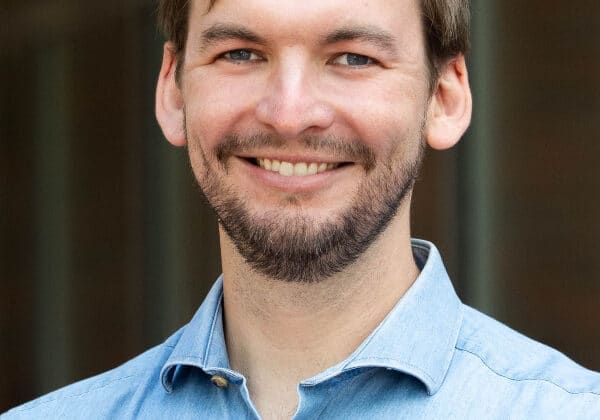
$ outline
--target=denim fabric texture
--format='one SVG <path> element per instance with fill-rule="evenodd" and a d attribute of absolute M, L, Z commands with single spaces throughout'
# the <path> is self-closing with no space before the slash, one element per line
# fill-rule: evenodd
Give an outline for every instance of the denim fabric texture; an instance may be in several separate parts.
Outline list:
<path fill-rule="evenodd" d="M 600 419 L 600 374 L 581 367 L 557 351 L 530 339 L 462 303 L 456 295 L 435 245 L 425 241 L 413 240 L 413 254 L 422 271 L 417 280 L 378 327 L 348 359 L 298 384 L 299 404 L 295 419 Z M 60 389 L 14 409 L 0 416 L 4 419 L 254 419 L 259 417 L 250 399 L 245 378 L 230 368 L 224 339 L 222 311 L 222 278 L 219 278 L 190 323 L 159 345 L 115 369 Z"/>

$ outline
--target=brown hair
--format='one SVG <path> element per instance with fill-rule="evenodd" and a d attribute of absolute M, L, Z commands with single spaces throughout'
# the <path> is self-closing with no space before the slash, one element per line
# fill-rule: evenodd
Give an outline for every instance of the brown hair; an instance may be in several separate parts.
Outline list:
<path fill-rule="evenodd" d="M 426 39 L 428 56 L 432 82 L 437 80 L 440 69 L 447 61 L 461 53 L 466 54 L 469 48 L 469 0 L 420 0 L 421 4 L 424 28 Z M 167 39 L 173 43 L 175 49 L 174 53 L 178 59 L 177 70 L 178 74 L 182 61 L 181 59 L 185 50 L 188 28 L 188 19 L 191 0 L 159 0 L 158 11 L 158 25 Z M 209 0 L 209 9 L 213 6 L 216 0 Z"/>

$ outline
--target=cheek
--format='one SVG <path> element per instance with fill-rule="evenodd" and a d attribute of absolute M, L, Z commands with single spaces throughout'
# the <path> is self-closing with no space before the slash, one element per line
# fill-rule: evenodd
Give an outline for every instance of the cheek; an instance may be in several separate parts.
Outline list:
<path fill-rule="evenodd" d="M 233 78 L 215 77 L 205 72 L 192 72 L 184 91 L 184 100 L 186 111 L 188 135 L 201 139 L 206 146 L 212 147 L 219 143 L 225 135 L 231 133 L 234 128 L 239 129 L 244 120 L 249 120 L 252 113 L 252 109 L 256 101 L 252 96 L 252 91 L 248 88 L 249 84 Z"/>
<path fill-rule="evenodd" d="M 407 152 L 418 145 L 422 140 L 422 126 L 424 107 L 412 107 L 402 103 L 376 102 L 366 104 L 358 109 L 358 110 L 349 121 L 353 132 L 378 155 L 385 157 L 395 153 L 399 150 Z"/>
<path fill-rule="evenodd" d="M 338 102 L 339 114 L 345 124 L 351 131 L 349 135 L 357 136 L 379 155 L 388 155 L 398 149 L 409 151 L 421 141 L 422 122 L 426 108 L 426 97 L 401 88 L 395 89 L 390 89 L 389 84 L 385 86 L 370 85 L 368 89 L 349 89 Z M 360 92 L 370 92 L 364 95 Z"/>

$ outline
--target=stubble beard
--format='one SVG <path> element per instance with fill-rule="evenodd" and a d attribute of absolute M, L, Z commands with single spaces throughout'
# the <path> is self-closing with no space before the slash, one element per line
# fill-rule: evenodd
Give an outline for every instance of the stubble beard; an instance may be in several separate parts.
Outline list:
<path fill-rule="evenodd" d="M 259 143 L 271 144 L 281 142 L 269 136 L 236 137 L 231 136 L 223 141 L 211 160 L 201 148 L 199 139 L 191 139 L 203 162 L 201 176 L 196 172 L 196 179 L 207 202 L 216 214 L 219 222 L 245 261 L 257 272 L 272 279 L 289 282 L 312 283 L 320 281 L 343 271 L 359 258 L 387 227 L 410 192 L 418 176 L 424 152 L 423 132 L 422 126 L 417 138 L 397 139 L 396 146 L 408 142 L 419 142 L 418 151 L 412 160 L 400 164 L 393 159 L 398 157 L 393 152 L 385 162 L 375 162 L 373 153 L 359 142 L 353 142 L 354 148 L 347 141 L 331 139 L 321 141 L 313 138 L 303 141 L 308 146 L 317 149 L 323 145 L 328 148 L 340 147 L 348 151 L 353 150 L 362 157 L 368 176 L 361 182 L 351 203 L 344 211 L 324 221 L 316 221 L 302 214 L 301 207 L 295 212 L 271 210 L 259 215 L 251 213 L 244 199 L 223 181 L 214 169 L 215 163 L 226 172 L 228 158 L 235 152 L 247 145 L 255 146 Z"/>

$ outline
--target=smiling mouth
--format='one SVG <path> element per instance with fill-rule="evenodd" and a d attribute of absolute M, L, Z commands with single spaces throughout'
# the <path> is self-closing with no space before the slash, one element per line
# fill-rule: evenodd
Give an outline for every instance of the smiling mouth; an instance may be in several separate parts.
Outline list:
<path fill-rule="evenodd" d="M 274 172 L 284 176 L 305 176 L 314 175 L 334 170 L 343 166 L 350 165 L 350 162 L 338 162 L 334 163 L 318 162 L 298 162 L 294 163 L 275 159 L 261 158 L 251 158 L 247 160 L 251 163 L 268 171 Z"/>

